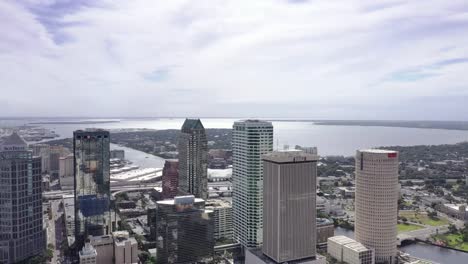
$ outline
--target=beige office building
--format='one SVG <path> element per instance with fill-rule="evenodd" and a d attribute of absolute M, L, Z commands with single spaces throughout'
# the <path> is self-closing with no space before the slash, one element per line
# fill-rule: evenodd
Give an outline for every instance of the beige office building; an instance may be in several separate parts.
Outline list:
<path fill-rule="evenodd" d="M 82 250 L 79 252 L 79 256 L 80 264 L 97 264 L 97 253 L 93 246 L 89 243 L 86 243 Z"/>
<path fill-rule="evenodd" d="M 279 263 L 292 261 L 309 258 L 314 259 L 316 255 L 316 190 L 317 164 L 318 156 L 300 151 L 277 151 L 262 156 L 263 163 L 263 254 Z"/>
<path fill-rule="evenodd" d="M 113 232 L 114 242 L 114 253 L 115 263 L 129 264 L 138 263 L 138 244 L 135 238 L 129 237 L 129 233 L 126 231 L 117 231 Z"/>
<path fill-rule="evenodd" d="M 398 152 L 387 150 L 372 149 L 357 151 L 356 160 L 356 181 L 355 204 L 355 236 L 356 240 L 369 248 L 375 249 L 375 259 L 376 263 L 395 263 L 397 251 L 397 218 L 398 186 Z"/>
<path fill-rule="evenodd" d="M 360 243 L 350 238 L 343 236 L 336 236 L 328 238 L 328 242 L 327 253 L 334 258 L 340 263 L 355 264 L 374 264 L 374 250 L 366 247 Z"/>

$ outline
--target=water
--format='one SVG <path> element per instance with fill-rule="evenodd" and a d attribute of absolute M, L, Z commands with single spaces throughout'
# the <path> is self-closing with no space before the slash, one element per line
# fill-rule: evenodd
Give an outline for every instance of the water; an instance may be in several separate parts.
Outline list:
<path fill-rule="evenodd" d="M 125 151 L 125 157 L 126 159 L 131 161 L 136 165 L 137 165 L 141 168 L 162 168 L 164 164 L 165 160 L 163 158 L 149 154 L 133 149 L 121 146 L 119 146 L 115 144 L 111 144 L 110 147 L 112 149 L 120 149 Z"/>
<path fill-rule="evenodd" d="M 429 260 L 442 264 L 464 264 L 468 263 L 468 253 L 461 252 L 444 248 L 442 248 L 422 243 L 415 243 L 399 248 L 402 251 L 411 255 L 412 256 Z M 346 236 L 354 239 L 354 231 L 345 229 L 340 227 L 335 227 L 335 236 L 340 235 Z"/>
<path fill-rule="evenodd" d="M 403 146 L 420 145 L 452 144 L 464 141 L 468 141 L 468 131 L 447 130 L 387 127 L 332 126 L 328 126 L 316 125 L 312 122 L 298 122 L 276 121 L 273 123 L 275 144 L 279 143 L 280 146 L 287 144 L 294 148 L 295 145 L 310 146 L 317 146 L 320 155 L 345 155 L 347 156 L 354 155 L 357 149 L 385 146 L 399 145 Z M 116 129 L 128 128 L 169 129 L 180 129 L 183 123 L 184 119 L 178 118 L 163 118 L 159 119 L 123 119 L 119 122 L 113 123 L 78 124 L 44 124 L 38 125 L 55 131 L 62 137 L 71 137 L 73 131 L 78 129 L 93 128 Z M 232 128 L 233 122 L 239 119 L 219 118 L 206 118 L 201 120 L 206 128 Z M 29 122 L 39 120 L 15 120 L 16 124 L 26 124 Z M 8 124 L 12 124 L 13 120 L 8 120 Z"/>

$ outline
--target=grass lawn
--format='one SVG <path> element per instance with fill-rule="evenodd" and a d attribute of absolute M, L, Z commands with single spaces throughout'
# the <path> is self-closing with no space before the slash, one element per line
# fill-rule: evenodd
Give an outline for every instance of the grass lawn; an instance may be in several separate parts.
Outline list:
<path fill-rule="evenodd" d="M 436 226 L 440 226 L 449 224 L 449 221 L 445 218 L 439 217 L 435 219 L 428 217 L 426 213 L 420 213 L 416 214 L 413 212 L 400 212 L 399 216 L 401 217 L 405 217 L 409 220 L 407 221 L 413 222 L 420 223 L 424 225 Z"/>
<path fill-rule="evenodd" d="M 422 229 L 423 227 L 415 225 L 409 224 L 398 224 L 397 227 L 398 233 L 400 233 Z"/>
<path fill-rule="evenodd" d="M 463 242 L 462 235 L 459 233 L 455 234 L 452 234 L 438 235 L 434 237 L 438 240 L 442 240 L 446 239 L 448 243 L 447 246 L 459 249 L 466 251 L 468 251 L 468 242 Z"/>

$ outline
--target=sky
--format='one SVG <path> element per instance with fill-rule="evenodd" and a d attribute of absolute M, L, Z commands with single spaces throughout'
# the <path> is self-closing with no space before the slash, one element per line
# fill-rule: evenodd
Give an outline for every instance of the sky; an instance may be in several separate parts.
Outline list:
<path fill-rule="evenodd" d="M 322 119 L 463 120 L 468 120 L 468 2 L 464 0 L 389 1 L 359 0 L 338 1 L 334 0 L 196 0 L 1 0 L 0 8 L 0 117 L 26 116 L 147 117 L 280 117 Z"/>

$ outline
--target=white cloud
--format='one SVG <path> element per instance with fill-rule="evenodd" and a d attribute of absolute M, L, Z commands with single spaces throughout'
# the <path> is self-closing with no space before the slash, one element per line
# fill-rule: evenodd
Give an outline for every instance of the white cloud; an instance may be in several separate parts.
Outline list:
<path fill-rule="evenodd" d="M 449 107 L 450 113 L 440 114 L 440 105 L 424 105 L 424 97 L 439 97 L 459 103 L 458 98 L 468 96 L 466 71 L 468 63 L 456 63 L 437 68 L 429 67 L 441 61 L 468 57 L 467 15 L 468 7 L 463 1 L 380 1 L 377 6 L 374 1 L 303 1 L 298 4 L 280 0 L 250 1 L 181 1 L 90 1 L 82 0 L 56 6 L 53 1 L 27 1 L 22 4 L 12 1 L 0 3 L 0 23 L 3 34 L 0 38 L 0 77 L 2 88 L 0 108 L 2 115 L 144 116 L 234 116 L 294 116 L 316 118 L 436 119 L 453 117 L 467 119 Z M 405 107 L 400 112 L 388 112 L 393 107 Z"/>

